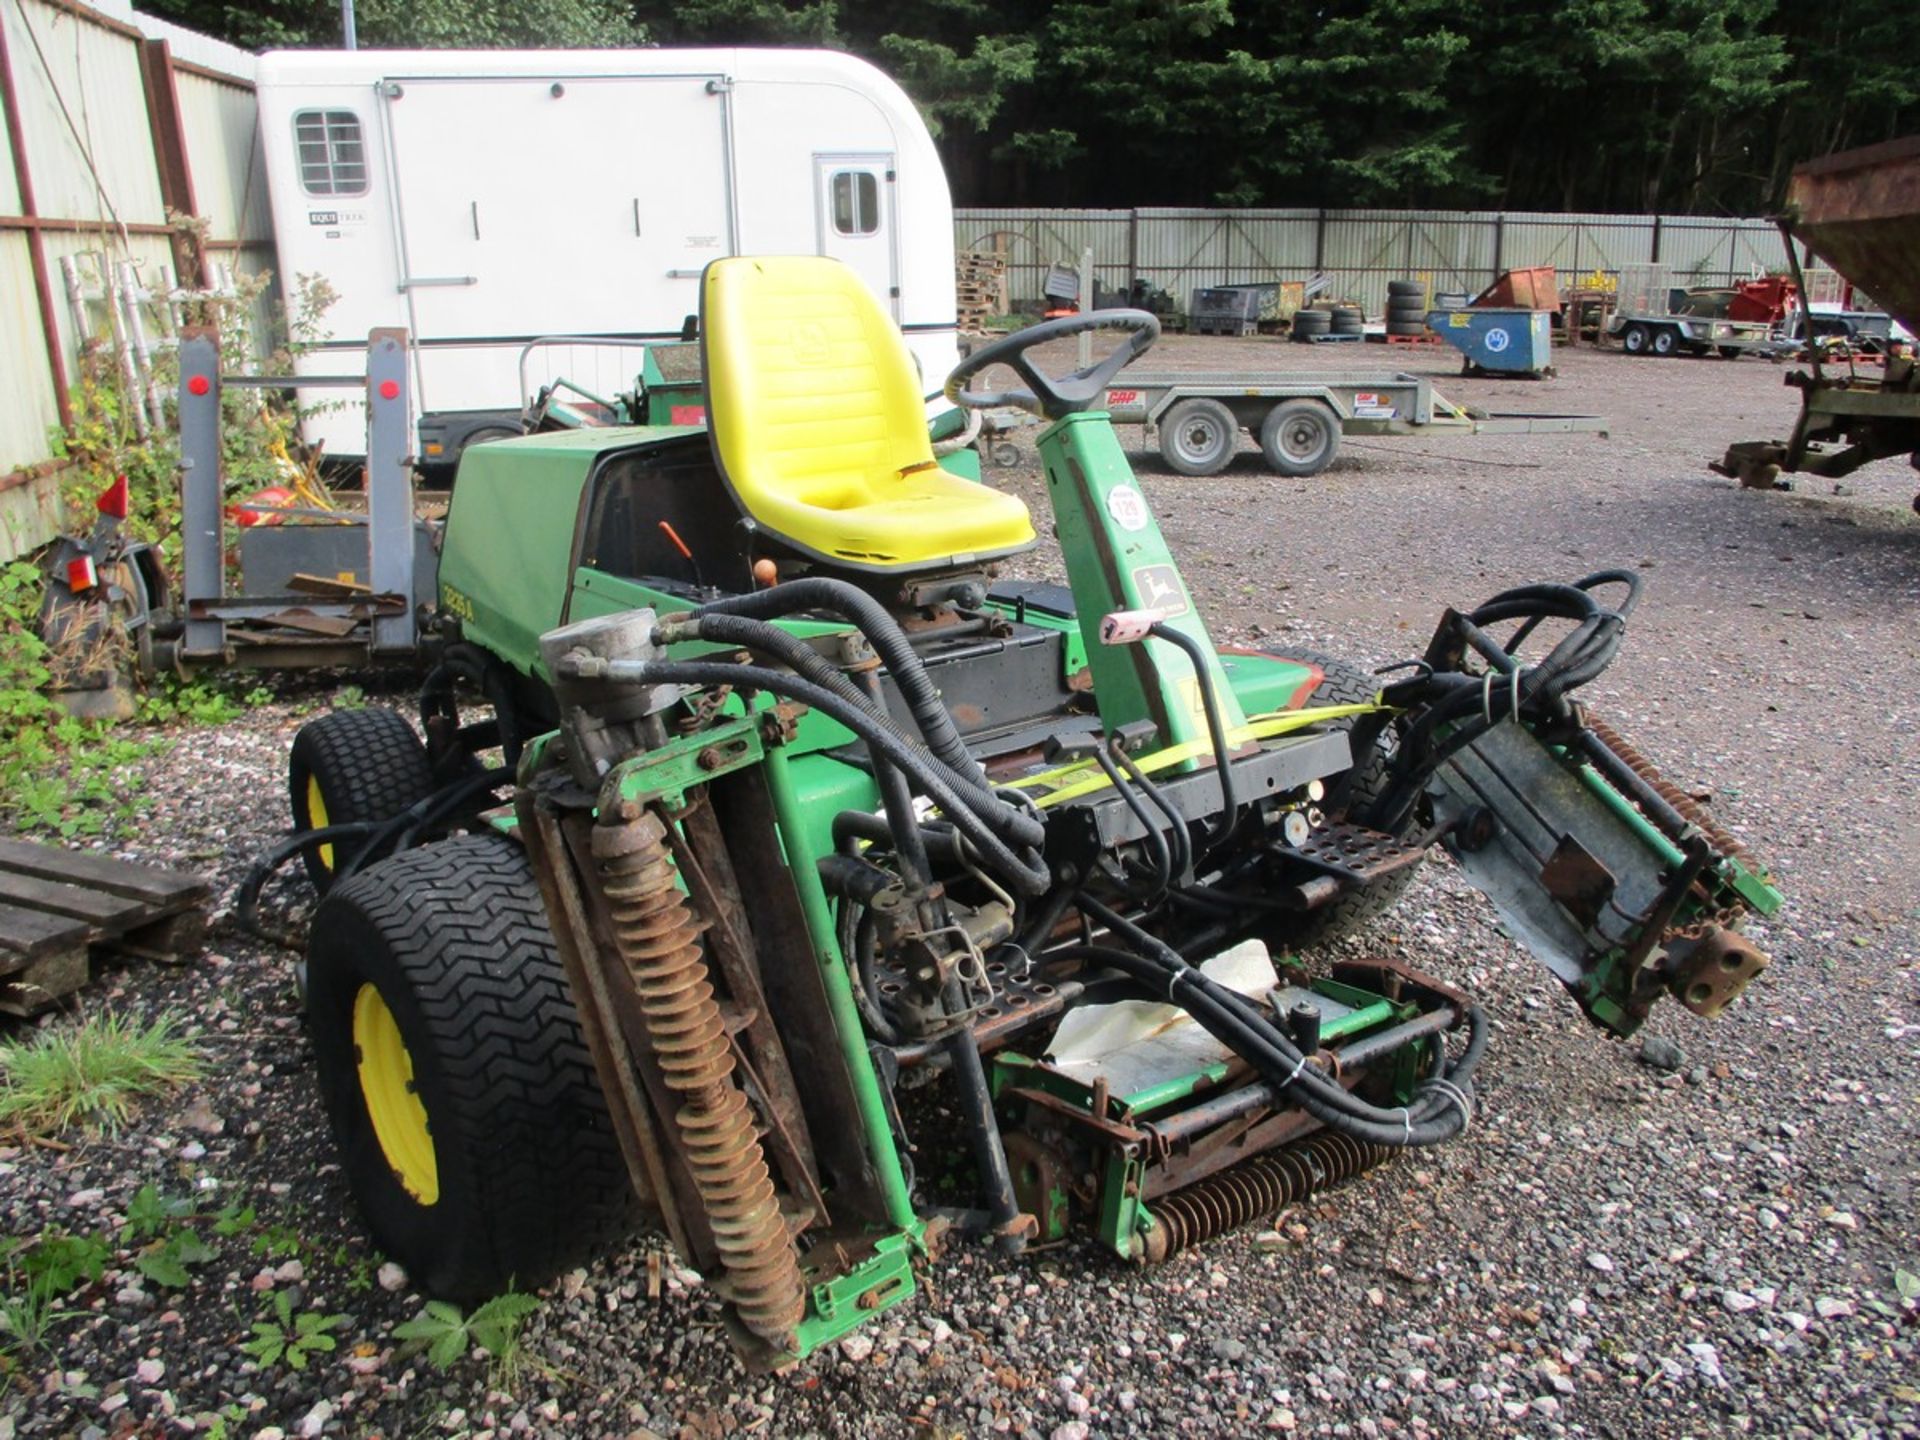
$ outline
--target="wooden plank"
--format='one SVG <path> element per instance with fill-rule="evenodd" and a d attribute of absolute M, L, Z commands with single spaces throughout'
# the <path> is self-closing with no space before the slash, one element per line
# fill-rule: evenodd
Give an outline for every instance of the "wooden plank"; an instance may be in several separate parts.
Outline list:
<path fill-rule="evenodd" d="M 10 952 L 11 956 L 32 959 L 60 949 L 84 948 L 92 928 L 84 922 L 12 905 L 0 904 L 0 952 Z M 0 955 L 0 964 L 5 964 L 5 957 Z"/>
<path fill-rule="evenodd" d="M 309 611 L 287 610 L 262 618 L 261 623 L 334 638 L 341 638 L 353 632 L 363 622 L 349 617 L 335 617 L 316 615 Z"/>
<path fill-rule="evenodd" d="M 97 928 L 117 931 L 145 920 L 152 907 L 145 901 L 110 895 L 100 891 L 0 870 L 0 902 L 87 922 Z"/>
<path fill-rule="evenodd" d="M 205 899 L 211 890 L 210 878 L 204 875 L 163 869 L 11 839 L 0 838 L 0 870 L 83 886 L 142 901 L 163 909 L 180 909 Z"/>
<path fill-rule="evenodd" d="M 0 1013 L 25 1018 L 42 1012 L 86 984 L 90 974 L 88 949 L 82 944 L 35 958 L 24 967 L 0 980 Z"/>
<path fill-rule="evenodd" d="M 371 586 L 354 581 L 333 577 L 314 575 L 302 572 L 292 575 L 286 585 L 290 592 L 324 597 L 343 598 L 373 594 Z"/>

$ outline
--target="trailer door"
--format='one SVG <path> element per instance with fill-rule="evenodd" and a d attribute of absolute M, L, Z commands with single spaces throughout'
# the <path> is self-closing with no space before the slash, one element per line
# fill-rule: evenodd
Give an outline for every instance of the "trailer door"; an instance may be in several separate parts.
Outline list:
<path fill-rule="evenodd" d="M 571 77 L 391 79 L 383 85 L 395 181 L 394 205 L 419 367 L 422 410 L 479 409 L 518 403 L 518 349 L 533 337 L 555 335 L 675 335 L 698 308 L 698 276 L 708 260 L 733 252 L 726 83 L 719 77 Z M 568 377 L 590 388 L 631 384 L 635 367 L 633 351 L 611 351 L 583 373 L 578 349 L 568 353 Z"/>
<path fill-rule="evenodd" d="M 815 155 L 815 182 L 818 253 L 843 261 L 863 278 L 897 322 L 901 319 L 895 199 L 896 183 L 893 155 L 868 153 Z"/>

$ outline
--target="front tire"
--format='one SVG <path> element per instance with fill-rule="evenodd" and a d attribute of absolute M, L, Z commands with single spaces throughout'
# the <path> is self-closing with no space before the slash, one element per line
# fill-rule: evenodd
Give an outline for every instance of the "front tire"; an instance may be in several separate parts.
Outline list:
<path fill-rule="evenodd" d="M 1651 351 L 1655 356 L 1666 357 L 1674 355 L 1678 348 L 1679 340 L 1675 331 L 1670 328 L 1663 327 L 1653 331 L 1649 342 Z"/>
<path fill-rule="evenodd" d="M 1625 352 L 1632 355 L 1642 355 L 1648 353 L 1651 337 L 1648 327 L 1638 323 L 1628 325 L 1622 333 L 1622 347 Z"/>
<path fill-rule="evenodd" d="M 345 879 L 325 897 L 315 915 L 308 953 L 308 1017 L 321 1093 L 352 1192 L 380 1248 L 400 1262 L 426 1293 L 463 1302 L 540 1284 L 627 1226 L 632 1201 L 628 1178 L 525 851 L 505 836 L 465 835 L 393 857 Z"/>
<path fill-rule="evenodd" d="M 371 707 L 332 712 L 303 726 L 294 740 L 289 759 L 289 797 L 295 831 L 306 831 L 334 825 L 392 820 L 432 793 L 434 781 L 426 749 L 405 717 L 392 710 Z M 317 890 L 324 894 L 364 841 L 345 840 L 339 843 L 310 846 L 302 852 L 304 864 Z M 382 858 L 386 846 L 363 857 L 368 861 Z"/>
<path fill-rule="evenodd" d="M 1187 476 L 1209 476 L 1225 468 L 1235 452 L 1239 434 L 1238 423 L 1226 405 L 1213 399 L 1195 398 L 1178 402 L 1158 425 L 1161 456 L 1174 471 Z"/>

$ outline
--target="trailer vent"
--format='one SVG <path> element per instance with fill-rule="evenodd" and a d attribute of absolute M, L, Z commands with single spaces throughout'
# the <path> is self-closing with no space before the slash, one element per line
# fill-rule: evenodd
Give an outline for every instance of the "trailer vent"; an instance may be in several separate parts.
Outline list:
<path fill-rule="evenodd" d="M 368 192 L 366 156 L 359 119 L 353 112 L 341 110 L 310 110 L 295 113 L 294 124 L 302 187 L 311 196 L 359 196 Z"/>

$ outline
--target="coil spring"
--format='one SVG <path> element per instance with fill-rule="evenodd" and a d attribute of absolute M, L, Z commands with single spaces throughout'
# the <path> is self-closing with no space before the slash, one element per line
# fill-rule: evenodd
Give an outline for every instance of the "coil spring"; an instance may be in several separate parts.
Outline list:
<path fill-rule="evenodd" d="M 1389 1147 L 1358 1141 L 1337 1132 L 1324 1131 L 1285 1147 L 1260 1155 L 1156 1201 L 1151 1208 L 1157 1224 L 1149 1239 L 1147 1258 L 1157 1263 L 1208 1239 L 1293 1204 L 1383 1162 L 1396 1153 Z"/>
<path fill-rule="evenodd" d="M 1724 858 L 1737 858 L 1745 855 L 1745 846 L 1720 826 L 1692 796 L 1662 777 L 1657 767 L 1606 723 L 1589 715 L 1586 722 L 1588 727 L 1626 766 L 1637 774 L 1681 816 L 1699 829 Z"/>
<path fill-rule="evenodd" d="M 660 819 L 645 811 L 630 820 L 604 814 L 593 835 L 593 852 L 611 915 L 617 948 L 633 979 L 651 1044 L 667 1084 L 685 1100 L 675 1118 L 687 1164 L 705 1209 L 728 1280 L 729 1296 L 746 1328 L 775 1347 L 791 1351 L 805 1301 L 795 1253 L 745 1095 L 734 1082 L 735 1060 L 698 940 L 701 927 L 676 886 L 677 873 Z"/>

